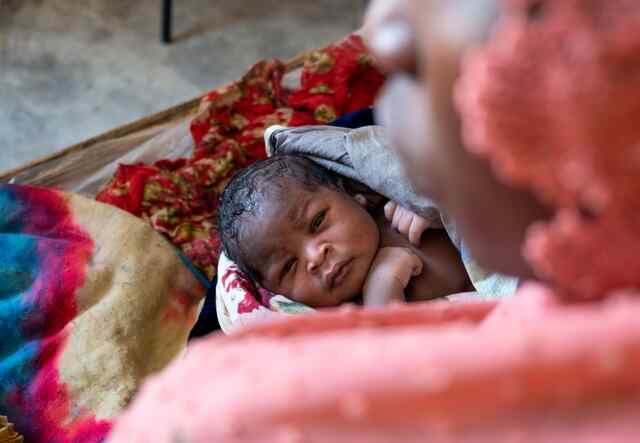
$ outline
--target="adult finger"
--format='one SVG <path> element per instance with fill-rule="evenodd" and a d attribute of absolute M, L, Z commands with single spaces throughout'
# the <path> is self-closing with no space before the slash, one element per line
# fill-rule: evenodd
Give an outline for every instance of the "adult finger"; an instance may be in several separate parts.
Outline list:
<path fill-rule="evenodd" d="M 416 39 L 414 33 L 414 27 L 410 25 L 409 0 L 374 0 L 370 4 L 365 17 L 362 34 L 371 51 L 375 54 L 377 60 L 383 69 L 390 72 L 401 70 L 408 72 L 414 72 L 416 68 Z"/>

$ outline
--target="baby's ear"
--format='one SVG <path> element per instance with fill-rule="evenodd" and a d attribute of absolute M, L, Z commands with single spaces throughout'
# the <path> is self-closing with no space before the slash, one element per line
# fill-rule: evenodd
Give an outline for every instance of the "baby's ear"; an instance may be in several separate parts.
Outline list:
<path fill-rule="evenodd" d="M 364 207 L 368 207 L 369 204 L 367 199 L 366 198 L 363 194 L 357 193 L 354 197 L 357 202 L 362 206 Z"/>

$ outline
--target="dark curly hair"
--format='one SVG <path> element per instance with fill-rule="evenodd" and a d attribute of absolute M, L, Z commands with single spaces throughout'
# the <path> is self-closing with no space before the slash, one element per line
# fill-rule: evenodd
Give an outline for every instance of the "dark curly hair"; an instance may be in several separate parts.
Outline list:
<path fill-rule="evenodd" d="M 218 228 L 223 250 L 227 257 L 238 265 L 239 269 L 251 278 L 255 283 L 261 283 L 262 277 L 258 271 L 249 264 L 251 245 L 242 242 L 242 236 L 245 229 L 255 218 L 263 204 L 271 199 L 281 198 L 292 185 L 298 185 L 309 191 L 314 191 L 321 187 L 326 187 L 338 190 L 343 189 L 340 179 L 326 169 L 305 157 L 287 154 L 279 155 L 255 163 L 235 174 L 226 187 L 220 199 L 218 222 Z"/>

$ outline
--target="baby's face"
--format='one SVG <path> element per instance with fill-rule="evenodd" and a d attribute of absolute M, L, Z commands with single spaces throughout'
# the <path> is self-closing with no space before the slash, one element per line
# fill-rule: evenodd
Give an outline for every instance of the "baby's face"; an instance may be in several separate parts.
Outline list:
<path fill-rule="evenodd" d="M 359 295 L 379 246 L 379 232 L 373 217 L 350 196 L 330 188 L 318 187 L 313 193 L 293 184 L 285 198 L 272 199 L 261 208 L 255 222 L 248 227 L 246 238 L 254 239 L 251 246 L 252 254 L 251 265 L 263 276 L 262 287 L 313 307 L 326 307 L 338 305 Z"/>

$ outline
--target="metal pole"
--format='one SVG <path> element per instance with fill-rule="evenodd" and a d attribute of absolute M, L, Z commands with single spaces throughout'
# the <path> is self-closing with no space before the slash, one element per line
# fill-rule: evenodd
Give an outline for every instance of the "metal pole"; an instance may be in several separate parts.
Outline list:
<path fill-rule="evenodd" d="M 161 38 L 164 43 L 171 43 L 172 37 L 172 0 L 163 0 L 163 5 Z"/>

